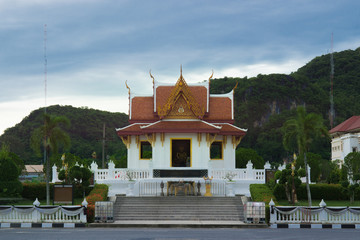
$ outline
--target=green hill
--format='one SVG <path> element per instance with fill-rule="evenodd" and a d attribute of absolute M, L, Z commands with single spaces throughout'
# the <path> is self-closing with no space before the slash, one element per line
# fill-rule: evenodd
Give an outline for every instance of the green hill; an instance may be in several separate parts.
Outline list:
<path fill-rule="evenodd" d="M 321 114 L 325 120 L 326 125 L 330 128 L 329 120 L 330 98 L 330 54 L 314 58 L 314 59 L 296 71 L 288 75 L 280 74 L 259 75 L 252 78 L 230 78 L 212 79 L 211 84 L 211 93 L 225 93 L 231 91 L 238 81 L 238 87 L 235 91 L 235 124 L 243 128 L 248 128 L 248 132 L 240 146 L 254 149 L 266 160 L 273 162 L 279 162 L 292 154 L 283 149 L 281 127 L 288 118 L 294 115 L 295 108 L 299 105 L 306 105 L 307 111 Z M 70 135 L 72 142 L 70 152 L 82 158 L 89 158 L 93 151 L 97 152 L 100 159 L 101 153 L 102 124 L 106 123 L 107 131 L 107 139 L 112 137 L 113 141 L 107 142 L 106 154 L 120 156 L 125 154 L 126 150 L 120 139 L 116 135 L 115 128 L 124 126 L 128 124 L 128 118 L 126 114 L 120 113 L 114 113 L 84 108 L 76 108 L 69 106 L 50 106 L 47 111 L 51 114 L 67 116 L 73 125 L 67 131 Z M 354 115 L 360 115 L 360 63 L 360 48 L 354 50 L 350 50 L 334 53 L 335 72 L 334 80 L 335 125 Z M 9 143 L 11 150 L 20 156 L 26 164 L 40 163 L 41 159 L 34 154 L 28 145 L 32 130 L 42 124 L 41 117 L 43 113 L 43 108 L 34 111 L 21 122 L 15 126 L 6 130 L 0 138 L 0 143 L 5 142 Z M 330 159 L 330 140 L 323 139 L 314 141 L 310 151 L 319 154 L 325 159 Z"/>
<path fill-rule="evenodd" d="M 282 147 L 282 135 L 280 129 L 282 125 L 289 117 L 294 115 L 294 109 L 299 105 L 305 105 L 308 112 L 314 112 L 322 115 L 328 128 L 330 129 L 329 113 L 330 105 L 330 55 L 328 54 L 315 58 L 297 71 L 288 75 L 284 74 L 277 74 L 261 75 L 251 78 L 224 78 L 211 80 L 211 93 L 221 93 L 228 92 L 239 82 L 238 88 L 235 91 L 235 124 L 244 128 L 248 128 L 248 133 L 241 144 L 242 147 L 254 148 L 265 160 L 281 162 L 283 158 L 291 155 Z M 335 73 L 334 74 L 334 90 L 335 126 L 351 116 L 360 114 L 360 72 L 360 47 L 355 50 L 348 50 L 340 52 L 334 54 Z M 314 142 L 311 151 L 322 155 L 323 159 L 330 159 L 330 142 L 323 139 Z"/>
<path fill-rule="evenodd" d="M 102 145 L 101 141 L 103 134 L 103 124 L 106 123 L 106 138 L 113 140 L 106 143 L 106 155 L 114 155 L 121 156 L 126 152 L 126 148 L 116 134 L 115 129 L 128 125 L 128 116 L 123 113 L 115 113 L 85 108 L 77 108 L 70 106 L 63 106 L 55 105 L 47 108 L 47 113 L 59 116 L 65 116 L 71 121 L 71 126 L 64 130 L 70 135 L 71 141 L 71 149 L 68 151 L 82 158 L 91 158 L 91 155 L 95 150 L 100 160 L 102 152 Z M 24 160 L 25 164 L 41 164 L 42 158 L 35 155 L 30 146 L 30 137 L 33 130 L 43 124 L 42 117 L 45 109 L 41 108 L 34 111 L 15 126 L 6 130 L 0 138 L 0 144 L 4 142 L 10 144 L 10 149 Z"/>

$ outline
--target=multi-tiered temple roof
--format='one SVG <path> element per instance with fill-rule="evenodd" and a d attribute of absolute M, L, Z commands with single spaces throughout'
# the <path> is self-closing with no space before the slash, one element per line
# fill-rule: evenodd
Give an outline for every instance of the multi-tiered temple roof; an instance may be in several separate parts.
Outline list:
<path fill-rule="evenodd" d="M 198 84 L 188 85 L 181 74 L 176 84 L 172 85 L 159 84 L 153 80 L 153 96 L 136 96 L 130 93 L 129 88 L 129 121 L 131 125 L 117 130 L 118 135 L 122 137 L 132 135 L 141 135 L 153 133 L 209 133 L 221 135 L 229 135 L 241 137 L 246 134 L 246 130 L 237 127 L 233 125 L 234 119 L 234 102 L 233 89 L 230 93 L 224 94 L 210 94 L 210 81 Z"/>

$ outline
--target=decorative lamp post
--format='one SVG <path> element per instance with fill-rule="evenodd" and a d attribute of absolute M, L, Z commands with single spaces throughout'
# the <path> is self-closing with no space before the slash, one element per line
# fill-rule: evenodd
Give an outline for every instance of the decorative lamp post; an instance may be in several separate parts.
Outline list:
<path fill-rule="evenodd" d="M 210 177 L 204 177 L 205 182 L 206 192 L 204 195 L 204 196 L 208 197 L 212 196 L 211 191 L 211 182 L 213 178 L 214 177 L 208 178 Z"/>
<path fill-rule="evenodd" d="M 295 166 L 297 157 L 295 153 L 293 155 L 294 160 L 292 164 L 291 163 L 292 174 L 291 172 L 292 178 L 292 203 L 295 204 L 295 188 L 294 179 L 295 171 L 294 173 L 295 169 Z"/>

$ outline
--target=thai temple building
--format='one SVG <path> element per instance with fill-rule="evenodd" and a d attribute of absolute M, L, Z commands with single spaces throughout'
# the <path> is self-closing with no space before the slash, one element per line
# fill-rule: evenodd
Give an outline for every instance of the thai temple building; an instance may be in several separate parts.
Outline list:
<path fill-rule="evenodd" d="M 146 96 L 140 96 L 133 93 L 127 84 L 129 99 L 129 125 L 115 130 L 127 148 L 127 168 L 115 168 L 115 164 L 111 160 L 108 164 L 108 169 L 99 169 L 95 161 L 91 165 L 95 182 L 109 184 L 109 196 L 115 196 L 119 194 L 129 196 L 153 196 L 174 195 L 174 189 L 170 187 L 179 183 L 185 183 L 190 186 L 187 190 L 193 195 L 206 195 L 205 182 L 211 183 L 211 196 L 228 196 L 243 195 L 250 196 L 249 185 L 253 183 L 265 183 L 266 169 L 270 169 L 270 164 L 266 163 L 263 169 L 254 169 L 250 159 L 245 169 L 236 169 L 235 152 L 237 147 L 246 134 L 247 130 L 234 125 L 234 89 L 227 94 L 210 94 L 210 80 L 195 84 L 187 84 L 180 70 L 180 76 L 176 82 L 165 84 L 157 82 L 151 74 L 153 89 L 152 95 Z M 56 176 L 56 167 L 53 171 L 53 175 Z"/>
<path fill-rule="evenodd" d="M 210 164 L 214 169 L 235 169 L 235 149 L 245 135 L 246 130 L 233 125 L 234 121 L 234 90 L 226 94 L 210 94 L 210 81 L 189 86 L 181 74 L 175 85 L 159 84 L 153 80 L 153 96 L 137 96 L 129 91 L 130 108 L 129 115 L 130 125 L 116 131 L 128 149 L 128 169 L 136 168 L 147 169 L 151 168 L 160 170 L 160 174 L 162 169 L 172 170 L 173 176 L 181 177 L 185 172 L 180 170 L 201 170 L 205 176 Z M 198 178 L 203 176 L 198 174 Z"/>

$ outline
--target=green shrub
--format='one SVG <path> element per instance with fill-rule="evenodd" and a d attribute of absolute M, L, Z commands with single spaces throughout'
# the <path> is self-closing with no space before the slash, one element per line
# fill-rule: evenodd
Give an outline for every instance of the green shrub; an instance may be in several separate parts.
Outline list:
<path fill-rule="evenodd" d="M 104 184 L 96 184 L 92 190 L 86 198 L 86 199 L 88 203 L 87 216 L 87 220 L 89 223 L 94 221 L 94 217 L 95 211 L 94 212 L 95 206 L 95 202 L 98 201 L 105 201 L 107 200 L 108 190 L 108 186 Z"/>
<path fill-rule="evenodd" d="M 20 181 L 16 180 L 14 181 L 0 181 L 0 196 L 3 197 L 20 197 L 23 190 L 23 187 Z"/>
<path fill-rule="evenodd" d="M 285 191 L 285 187 L 284 184 L 276 184 L 275 188 L 274 186 L 273 194 L 277 200 L 280 200 L 287 199 Z"/>
<path fill-rule="evenodd" d="M 272 190 L 265 184 L 251 184 L 250 187 L 250 192 L 252 200 L 252 201 L 257 202 L 265 202 L 265 208 L 266 206 L 265 212 L 266 222 L 269 223 L 270 215 L 270 209 L 268 204 L 272 198 L 275 203 L 276 201 L 276 199 L 272 192 Z"/>
<path fill-rule="evenodd" d="M 250 184 L 250 192 L 252 200 L 256 202 L 264 202 L 267 204 L 269 203 L 272 198 L 275 202 L 276 200 L 276 199 L 271 190 L 266 184 Z"/>
<path fill-rule="evenodd" d="M 23 188 L 22 197 L 27 199 L 34 200 L 37 198 L 40 200 L 42 200 L 46 199 L 46 183 L 23 183 Z M 53 185 L 54 184 L 50 183 L 50 198 L 53 198 Z"/>

